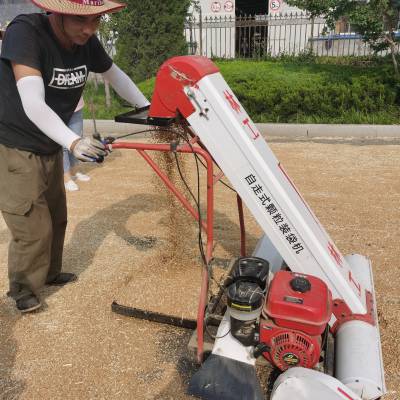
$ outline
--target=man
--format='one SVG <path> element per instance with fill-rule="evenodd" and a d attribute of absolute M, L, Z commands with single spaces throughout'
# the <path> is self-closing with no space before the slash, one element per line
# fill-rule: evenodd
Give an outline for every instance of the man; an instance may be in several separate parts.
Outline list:
<path fill-rule="evenodd" d="M 112 62 L 95 35 L 102 14 L 121 10 L 124 5 L 108 0 L 33 0 L 37 6 L 47 11 L 50 15 L 38 14 L 20 15 L 9 24 L 3 38 L 0 62 L 0 209 L 12 236 L 8 262 L 10 289 L 8 293 L 16 302 L 16 307 L 22 312 L 30 312 L 41 306 L 37 291 L 46 284 L 63 285 L 76 279 L 76 274 L 61 272 L 63 246 L 67 220 L 65 190 L 63 180 L 62 146 L 68 148 L 79 160 L 93 162 L 107 155 L 107 150 L 102 143 L 92 138 L 81 138 L 72 131 L 67 126 L 81 96 L 89 71 L 103 74 L 120 96 L 136 107 L 148 106 L 149 102 L 130 79 Z"/>

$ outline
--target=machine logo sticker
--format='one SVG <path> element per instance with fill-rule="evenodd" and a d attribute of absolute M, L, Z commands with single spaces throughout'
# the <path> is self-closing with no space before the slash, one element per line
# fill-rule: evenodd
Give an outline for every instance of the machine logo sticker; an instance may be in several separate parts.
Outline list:
<path fill-rule="evenodd" d="M 175 69 L 171 66 L 169 66 L 170 72 L 171 70 L 170 76 L 174 79 L 180 82 L 194 83 L 193 82 L 193 80 L 184 73 Z"/>
<path fill-rule="evenodd" d="M 233 95 L 226 90 L 227 91 L 224 91 L 225 98 L 227 99 L 231 107 L 236 113 L 240 114 L 241 112 L 241 108 L 239 104 L 235 99 Z"/>
<path fill-rule="evenodd" d="M 251 132 L 253 141 L 254 140 L 257 139 L 260 135 L 260 134 L 254 125 L 255 124 L 252 124 L 249 118 L 247 118 L 243 120 L 243 124 L 249 128 Z"/>
<path fill-rule="evenodd" d="M 334 259 L 336 263 L 340 266 L 342 266 L 342 259 L 340 253 L 338 252 L 333 244 L 334 243 L 330 243 L 329 242 L 328 247 L 329 252 Z"/>
<path fill-rule="evenodd" d="M 285 296 L 284 299 L 284 301 L 291 303 L 298 304 L 303 304 L 304 300 L 303 299 L 290 296 Z"/>
<path fill-rule="evenodd" d="M 258 130 L 254 124 L 250 119 L 247 114 L 242 112 L 242 110 L 240 104 L 233 94 L 231 92 L 230 94 L 228 90 L 223 91 L 225 98 L 228 102 L 233 111 L 240 115 L 242 113 L 248 117 L 244 119 L 240 122 L 242 123 L 252 139 L 255 140 L 260 137 L 260 134 Z"/>
<path fill-rule="evenodd" d="M 48 86 L 58 89 L 72 89 L 84 86 L 86 82 L 87 76 L 87 69 L 86 65 L 84 65 L 73 68 L 66 69 L 56 68 L 53 69 L 53 75 L 51 80 Z"/>
<path fill-rule="evenodd" d="M 300 361 L 298 357 L 293 353 L 287 353 L 283 355 L 283 360 L 287 365 L 292 366 L 298 365 Z"/>
<path fill-rule="evenodd" d="M 300 254 L 304 250 L 304 246 L 300 241 L 297 234 L 292 227 L 291 228 L 286 221 L 282 211 L 278 210 L 277 205 L 273 201 L 270 194 L 266 193 L 266 192 L 262 185 L 259 184 L 255 175 L 251 174 L 244 178 L 247 183 L 251 188 L 261 204 L 265 208 L 265 212 L 271 217 L 273 221 L 278 227 L 280 232 L 285 238 L 289 245 L 294 250 L 296 254 Z"/>

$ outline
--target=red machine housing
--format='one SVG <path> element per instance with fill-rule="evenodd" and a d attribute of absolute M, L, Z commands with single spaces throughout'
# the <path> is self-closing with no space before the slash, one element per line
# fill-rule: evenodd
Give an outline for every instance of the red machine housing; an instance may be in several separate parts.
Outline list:
<path fill-rule="evenodd" d="M 266 344 L 270 350 L 262 354 L 282 371 L 294 366 L 313 368 L 318 361 L 321 351 L 322 336 L 332 315 L 332 295 L 326 284 L 318 278 L 308 275 L 299 274 L 287 271 L 278 271 L 270 285 L 268 296 L 263 308 L 263 318 L 260 322 L 260 342 Z"/>
<path fill-rule="evenodd" d="M 219 72 L 218 67 L 210 60 L 206 57 L 198 56 L 179 56 L 167 60 L 160 68 L 157 74 L 156 81 L 155 90 L 153 95 L 149 112 L 149 117 L 154 118 L 175 118 L 179 112 L 186 118 L 190 116 L 195 110 L 184 91 L 185 86 L 193 86 L 205 76 Z"/>

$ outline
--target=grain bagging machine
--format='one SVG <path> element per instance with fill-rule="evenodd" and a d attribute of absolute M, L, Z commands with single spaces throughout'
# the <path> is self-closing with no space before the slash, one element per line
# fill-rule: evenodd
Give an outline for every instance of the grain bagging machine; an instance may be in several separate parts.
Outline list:
<path fill-rule="evenodd" d="M 167 125 L 172 121 L 181 121 L 192 138 L 189 144 L 160 147 L 160 151 L 196 152 L 205 158 L 209 167 L 214 162 L 221 169 L 264 232 L 252 256 L 241 255 L 232 265 L 217 302 L 208 298 L 208 269 L 204 267 L 197 322 L 197 338 L 198 360 L 203 362 L 204 321 L 210 310 L 221 310 L 212 352 L 191 379 L 189 393 L 203 399 L 212 400 L 260 400 L 264 398 L 255 369 L 256 360 L 261 357 L 281 371 L 271 393 L 271 400 L 299 399 L 328 400 L 353 399 L 374 400 L 385 394 L 386 390 L 371 263 L 366 257 L 355 254 L 343 257 L 299 192 L 245 110 L 216 67 L 208 58 L 197 56 L 184 56 L 170 59 L 162 65 L 157 75 L 155 88 L 150 109 L 140 111 L 147 124 Z M 208 193 L 207 224 L 203 226 L 207 231 L 207 261 L 210 261 L 212 248 L 212 193 Z M 148 146 L 116 142 L 113 148 L 136 148 L 142 155 Z M 195 218 L 200 219 L 200 215 L 181 198 L 183 204 Z M 208 191 L 213 183 L 213 174 L 208 172 Z M 139 122 L 131 120 L 121 117 L 122 122 Z M 165 182 L 165 177 L 156 171 Z"/>

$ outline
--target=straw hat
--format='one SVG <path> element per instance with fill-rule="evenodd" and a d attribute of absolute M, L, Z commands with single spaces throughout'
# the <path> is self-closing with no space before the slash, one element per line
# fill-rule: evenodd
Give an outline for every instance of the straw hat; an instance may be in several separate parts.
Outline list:
<path fill-rule="evenodd" d="M 122 9 L 127 5 L 108 0 L 31 0 L 34 4 L 43 10 L 59 14 L 72 15 L 80 15 L 85 16 L 102 14 L 115 12 Z"/>

